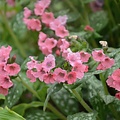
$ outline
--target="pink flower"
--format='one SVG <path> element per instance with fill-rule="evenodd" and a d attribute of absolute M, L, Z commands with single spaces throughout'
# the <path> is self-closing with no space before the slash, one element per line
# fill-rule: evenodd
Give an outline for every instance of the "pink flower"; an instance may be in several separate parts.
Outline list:
<path fill-rule="evenodd" d="M 37 71 L 36 72 L 32 72 L 32 73 L 35 78 L 39 78 L 40 81 L 43 81 L 43 78 L 46 73 L 46 71 L 42 68 L 42 64 L 38 64 L 37 66 L 36 64 L 36 69 Z"/>
<path fill-rule="evenodd" d="M 112 74 L 112 78 L 115 80 L 120 82 L 120 69 L 115 70 Z"/>
<path fill-rule="evenodd" d="M 50 54 L 46 57 L 45 58 L 45 59 L 42 64 L 42 66 L 46 72 L 48 72 L 55 67 L 55 57 L 51 54 Z"/>
<path fill-rule="evenodd" d="M 13 63 L 11 64 L 7 64 L 4 68 L 6 72 L 7 70 L 7 73 L 11 76 L 17 75 L 20 71 L 20 67 L 17 63 Z"/>
<path fill-rule="evenodd" d="M 102 62 L 98 65 L 97 69 L 100 70 L 105 70 L 112 67 L 114 64 L 114 59 L 107 57 L 105 57 L 104 61 L 100 61 Z"/>
<path fill-rule="evenodd" d="M 35 73 L 31 70 L 27 70 L 26 74 L 27 76 L 30 80 L 30 82 L 35 82 L 36 81 L 36 77 L 32 74 Z"/>
<path fill-rule="evenodd" d="M 79 52 L 75 52 L 77 53 L 68 53 L 67 58 L 68 62 L 69 60 L 70 65 L 74 66 L 75 63 L 79 61 L 80 62 L 81 62 L 80 57 L 80 56 Z"/>
<path fill-rule="evenodd" d="M 69 48 L 70 44 L 66 39 L 59 39 L 57 43 L 57 47 L 60 48 L 61 53 L 62 52 L 68 48 Z"/>
<path fill-rule="evenodd" d="M 13 84 L 9 77 L 9 76 L 4 75 L 0 75 L 0 86 L 1 86 L 6 89 L 11 87 L 12 85 L 13 87 Z"/>
<path fill-rule="evenodd" d="M 66 70 L 64 70 L 60 68 L 56 68 L 54 71 L 54 73 L 56 76 L 56 81 L 60 83 L 61 82 L 65 82 L 65 77 L 67 73 Z"/>
<path fill-rule="evenodd" d="M 80 58 L 82 62 L 88 62 L 89 59 L 91 55 L 89 53 L 82 51 L 80 53 Z"/>
<path fill-rule="evenodd" d="M 66 23 L 68 18 L 67 15 L 63 15 L 65 16 L 58 16 L 57 19 L 60 23 L 60 25 L 65 25 Z"/>
<path fill-rule="evenodd" d="M 3 45 L 0 49 L 0 62 L 5 62 L 6 63 L 10 55 L 11 50 L 12 50 L 11 46 L 5 47 Z"/>
<path fill-rule="evenodd" d="M 35 5 L 34 11 L 35 15 L 42 15 L 47 7 L 50 5 L 51 1 L 52 0 L 40 0 L 42 1 L 38 1 Z"/>
<path fill-rule="evenodd" d="M 120 92 L 119 92 L 115 94 L 115 97 L 119 99 L 120 101 Z"/>
<path fill-rule="evenodd" d="M 62 26 L 64 26 L 66 24 L 67 20 L 68 19 L 66 15 L 62 16 L 57 17 L 59 18 L 53 19 L 55 20 L 50 23 L 50 29 L 55 30 L 59 27 Z"/>
<path fill-rule="evenodd" d="M 36 68 L 36 64 L 39 62 L 37 61 L 31 56 L 29 58 L 32 60 L 28 62 L 27 63 L 27 68 L 30 69 Z"/>
<path fill-rule="evenodd" d="M 45 44 L 44 45 L 49 49 L 50 49 L 54 48 L 57 44 L 57 40 L 56 40 L 53 38 L 48 38 L 45 40 Z"/>
<path fill-rule="evenodd" d="M 86 25 L 84 29 L 84 30 L 92 32 L 95 30 L 91 27 L 92 26 Z"/>
<path fill-rule="evenodd" d="M 41 32 L 39 34 L 38 46 L 41 47 L 44 43 L 47 37 L 47 35 L 45 33 Z"/>
<path fill-rule="evenodd" d="M 106 82 L 108 85 L 109 86 L 114 88 L 113 82 L 114 82 L 113 78 L 110 76 L 108 76 L 108 78 Z"/>
<path fill-rule="evenodd" d="M 0 75 L 7 75 L 8 74 L 6 70 L 3 68 L 7 65 L 6 64 L 2 62 L 1 64 L 0 62 Z"/>
<path fill-rule="evenodd" d="M 99 61 L 104 61 L 105 57 L 105 53 L 104 55 L 103 50 L 94 50 L 92 53 L 93 59 L 96 61 L 101 62 Z"/>
<path fill-rule="evenodd" d="M 68 84 L 72 84 L 76 82 L 76 72 L 72 71 L 73 72 L 69 72 L 66 76 L 65 78 Z"/>
<path fill-rule="evenodd" d="M 44 48 L 44 44 L 43 47 L 39 47 L 39 48 L 42 52 L 43 54 L 47 56 L 47 55 L 52 54 L 52 49 L 49 48 L 45 46 Z"/>
<path fill-rule="evenodd" d="M 54 19 L 54 21 L 52 21 L 49 25 L 50 29 L 55 30 L 59 27 L 61 26 L 61 24 L 59 20 L 58 19 Z"/>
<path fill-rule="evenodd" d="M 43 80 L 46 84 L 55 83 L 56 79 L 56 75 L 52 73 L 47 73 L 49 74 L 45 74 L 43 78 Z"/>
<path fill-rule="evenodd" d="M 119 80 L 115 80 L 112 78 L 112 74 L 111 76 L 109 76 L 106 82 L 107 82 L 108 86 L 109 86 L 116 89 L 116 90 L 120 91 L 120 81 Z"/>
<path fill-rule="evenodd" d="M 0 94 L 2 94 L 6 96 L 8 93 L 8 89 L 6 88 L 2 88 L 4 87 L 0 86 Z"/>
<path fill-rule="evenodd" d="M 45 12 L 43 13 L 41 18 L 43 23 L 46 23 L 44 24 L 49 25 L 53 20 L 54 22 L 55 17 L 54 19 L 54 14 L 51 12 Z"/>
<path fill-rule="evenodd" d="M 76 72 L 76 77 L 80 79 L 82 79 L 84 75 L 84 73 L 86 70 L 86 65 L 84 65 L 80 62 L 75 62 L 73 67 L 72 70 L 72 71 Z"/>
<path fill-rule="evenodd" d="M 30 16 L 32 13 L 32 11 L 26 7 L 24 9 L 24 14 L 23 12 L 24 18 L 26 18 L 30 17 Z"/>
<path fill-rule="evenodd" d="M 56 37 L 57 36 L 63 38 L 69 35 L 68 29 L 67 31 L 66 28 L 63 26 L 59 26 L 61 27 L 57 27 L 55 30 Z"/>
<path fill-rule="evenodd" d="M 23 20 L 29 30 L 33 30 L 40 31 L 41 29 L 41 22 L 37 19 L 31 18 L 33 19 L 28 19 L 24 18 Z"/>

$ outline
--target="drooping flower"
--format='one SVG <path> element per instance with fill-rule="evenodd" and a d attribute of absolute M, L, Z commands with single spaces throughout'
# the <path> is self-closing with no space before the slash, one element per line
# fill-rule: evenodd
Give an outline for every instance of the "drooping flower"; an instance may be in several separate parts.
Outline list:
<path fill-rule="evenodd" d="M 80 57 L 80 56 L 79 52 L 74 53 L 72 52 L 73 53 L 68 53 L 67 58 L 67 59 L 71 66 L 75 66 L 73 65 L 77 62 L 81 62 Z"/>
<path fill-rule="evenodd" d="M 4 87 L 0 86 L 0 94 L 2 94 L 6 96 L 8 93 L 8 89 L 6 88 L 2 88 Z"/>
<path fill-rule="evenodd" d="M 36 81 L 36 77 L 33 75 L 33 71 L 28 69 L 26 73 L 27 76 L 30 80 L 30 82 L 35 82 Z"/>
<path fill-rule="evenodd" d="M 120 82 L 120 69 L 115 70 L 112 74 L 112 78 L 115 80 Z"/>
<path fill-rule="evenodd" d="M 2 63 L 4 62 L 0 63 L 0 75 L 7 75 L 7 71 L 3 68 L 6 66 L 6 63 Z"/>
<path fill-rule="evenodd" d="M 42 66 L 46 72 L 48 72 L 55 67 L 55 57 L 51 54 L 49 54 L 46 58 L 45 56 L 44 62 L 43 60 Z"/>
<path fill-rule="evenodd" d="M 8 75 L 12 76 L 17 75 L 20 71 L 20 67 L 17 63 L 13 63 L 11 64 L 7 64 L 4 68 L 5 71 L 7 71 Z"/>
<path fill-rule="evenodd" d="M 49 74 L 45 74 L 43 78 L 43 80 L 46 84 L 55 83 L 56 79 L 56 75 L 53 73 L 47 73 Z"/>
<path fill-rule="evenodd" d="M 0 75 L 0 86 L 2 86 L 2 87 L 7 89 L 11 87 L 12 85 L 13 87 L 13 85 L 12 81 L 11 81 L 9 76 L 5 75 Z"/>
<path fill-rule="evenodd" d="M 35 5 L 34 11 L 35 15 L 42 15 L 47 7 L 50 5 L 51 1 L 52 0 L 40 0 L 42 1 L 38 1 Z"/>
<path fill-rule="evenodd" d="M 36 19 L 33 18 L 29 19 L 24 18 L 23 20 L 29 30 L 33 30 L 40 31 L 41 29 L 41 24 L 40 20 Z"/>
<path fill-rule="evenodd" d="M 61 27 L 57 27 L 55 30 L 56 37 L 57 36 L 61 38 L 63 38 L 69 35 L 69 33 L 67 29 L 63 26 L 59 26 Z"/>
<path fill-rule="evenodd" d="M 92 55 L 94 60 L 100 62 L 100 61 L 104 61 L 105 57 L 105 53 L 104 55 L 103 50 L 94 50 L 93 52 L 92 50 Z"/>
<path fill-rule="evenodd" d="M 80 53 L 80 58 L 82 62 L 88 62 L 89 59 L 91 55 L 89 53 L 82 51 Z"/>
<path fill-rule="evenodd" d="M 54 73 L 56 76 L 56 81 L 60 83 L 61 82 L 65 82 L 65 77 L 67 73 L 66 70 L 64 70 L 60 68 L 56 68 L 54 71 Z"/>
<path fill-rule="evenodd" d="M 112 67 L 113 66 L 115 62 L 114 63 L 114 59 L 108 57 L 104 57 L 106 58 L 102 61 L 101 62 L 98 66 L 97 69 L 100 70 L 105 70 Z"/>
<path fill-rule="evenodd" d="M 39 62 L 37 61 L 31 56 L 29 58 L 32 60 L 28 62 L 27 63 L 27 68 L 30 69 L 36 68 L 36 64 Z"/>
<path fill-rule="evenodd" d="M 31 10 L 26 7 L 25 6 L 23 14 L 25 19 L 26 18 L 27 18 L 31 16 L 32 12 Z"/>
<path fill-rule="evenodd" d="M 42 15 L 41 19 L 44 24 L 49 25 L 55 18 L 54 19 L 54 14 L 51 12 L 44 12 Z"/>
<path fill-rule="evenodd" d="M 116 90 L 120 91 L 120 73 L 119 75 L 120 69 L 116 69 L 112 74 L 112 75 L 108 77 L 107 81 L 106 81 L 108 85 L 109 86 L 116 89 Z M 115 79 L 114 80 L 114 78 L 115 78 Z"/>
<path fill-rule="evenodd" d="M 9 58 L 11 50 L 12 50 L 11 46 L 5 47 L 3 45 L 0 49 L 0 62 L 5 62 L 6 63 Z"/>
<path fill-rule="evenodd" d="M 65 78 L 68 84 L 72 84 L 76 82 L 77 77 L 76 76 L 76 72 L 72 71 L 68 73 Z"/>
<path fill-rule="evenodd" d="M 80 79 L 82 79 L 84 75 L 84 73 L 86 70 L 86 65 L 85 65 L 80 62 L 75 62 L 73 66 L 72 71 L 76 72 L 76 77 Z"/>

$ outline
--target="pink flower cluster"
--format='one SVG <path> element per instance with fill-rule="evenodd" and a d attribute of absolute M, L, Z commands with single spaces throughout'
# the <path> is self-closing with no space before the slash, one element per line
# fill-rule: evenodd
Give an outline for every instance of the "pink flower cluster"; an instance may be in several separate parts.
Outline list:
<path fill-rule="evenodd" d="M 99 62 L 99 65 L 97 66 L 97 70 L 105 70 L 112 67 L 113 66 L 115 62 L 113 58 L 110 58 L 103 53 L 103 50 L 94 50 L 92 53 L 93 59 L 98 62 Z"/>
<path fill-rule="evenodd" d="M 54 83 L 56 82 L 61 83 L 65 82 L 69 84 L 74 84 L 72 83 L 76 82 L 77 78 L 80 79 L 82 79 L 84 75 L 84 73 L 88 71 L 88 66 L 84 64 L 83 63 L 88 61 L 91 55 L 89 53 L 82 51 L 80 52 L 75 52 L 77 53 L 70 52 L 66 53 L 65 58 L 71 66 L 71 71 L 69 71 L 59 68 L 61 67 L 55 68 L 56 63 L 55 65 L 55 57 L 51 54 L 50 54 L 46 57 L 45 58 L 43 62 L 41 63 L 40 63 L 37 61 L 32 57 L 30 57 L 31 59 L 31 61 L 27 63 L 27 67 L 28 67 L 27 73 L 26 73 L 28 78 L 29 78 L 31 82 L 35 82 L 37 78 L 41 81 L 43 81 L 48 84 L 50 83 Z"/>
<path fill-rule="evenodd" d="M 39 33 L 39 37 L 38 44 L 39 48 L 42 52 L 42 53 L 46 55 L 51 54 L 52 54 L 53 49 L 55 48 L 57 56 L 58 55 L 60 55 L 60 52 L 64 49 L 68 48 L 69 47 L 69 43 L 65 40 L 65 37 L 69 35 L 69 33 L 67 29 L 66 30 L 65 25 L 67 21 L 67 17 L 66 15 L 62 16 L 57 16 L 59 17 L 55 18 L 53 13 L 52 12 L 48 12 L 46 11 L 49 6 L 51 2 L 51 0 L 41 0 L 36 3 L 34 8 L 34 12 L 33 12 L 29 9 L 26 6 L 24 9 L 24 16 L 23 20 L 29 30 L 33 30 L 40 31 L 42 28 L 42 23 L 48 28 L 53 31 L 54 31 L 55 35 L 57 36 L 58 40 L 52 37 L 53 38 L 49 38 L 45 33 L 41 32 Z M 31 15 L 35 15 L 36 18 L 31 18 Z M 65 46 L 64 44 L 65 42 Z"/>
<path fill-rule="evenodd" d="M 12 85 L 13 87 L 13 84 L 11 80 L 10 79 L 11 76 L 13 76 L 17 75 L 20 70 L 20 66 L 16 63 L 10 63 L 8 62 L 10 58 L 10 53 L 12 49 L 10 46 L 6 47 L 2 46 L 0 49 L 0 94 L 8 95 L 6 94 L 8 94 L 8 90 Z"/>
<path fill-rule="evenodd" d="M 120 91 L 120 69 L 116 69 L 112 74 L 112 75 L 108 77 L 107 81 L 106 81 L 108 85 L 109 86 L 116 89 L 116 90 Z"/>

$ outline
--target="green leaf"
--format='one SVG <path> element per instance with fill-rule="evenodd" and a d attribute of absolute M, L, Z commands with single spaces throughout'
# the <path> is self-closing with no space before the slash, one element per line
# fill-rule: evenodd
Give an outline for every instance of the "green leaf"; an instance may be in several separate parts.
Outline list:
<path fill-rule="evenodd" d="M 20 98 L 22 94 L 24 89 L 21 83 L 17 81 L 14 81 L 14 86 L 13 87 L 9 89 L 9 92 L 7 96 L 6 97 L 5 101 L 5 105 L 10 108 L 11 107 L 16 104 L 19 99 Z"/>
<path fill-rule="evenodd" d="M 0 109 L 0 120 L 26 120 L 24 118 L 11 110 L 6 107 L 5 109 Z"/>
<path fill-rule="evenodd" d="M 23 39 L 25 36 L 27 32 L 27 30 L 25 24 L 23 22 L 23 12 L 19 12 L 21 13 L 17 13 L 13 21 L 12 28 L 15 33 L 19 38 L 19 39 Z"/>
<path fill-rule="evenodd" d="M 58 120 L 58 117 L 54 114 L 50 112 L 45 112 L 41 110 L 37 109 L 33 109 L 35 110 L 31 109 L 28 111 L 27 112 L 25 115 L 26 120 Z"/>
<path fill-rule="evenodd" d="M 90 23 L 91 27 L 93 27 L 96 31 L 100 31 L 101 30 L 106 26 L 108 22 L 108 18 L 106 12 L 104 11 L 100 11 L 96 12 L 90 15 Z"/>
<path fill-rule="evenodd" d="M 19 104 L 13 107 L 12 110 L 23 116 L 25 112 L 28 108 L 35 107 L 39 107 L 44 105 L 43 102 L 39 102 L 35 101 L 33 102 L 28 104 L 26 103 Z"/>
<path fill-rule="evenodd" d="M 79 104 L 74 98 L 71 98 L 71 96 L 69 92 L 63 88 L 61 90 L 51 95 L 51 98 L 52 100 L 55 104 L 61 111 L 62 112 L 66 115 L 74 114 L 75 113 L 79 111 L 79 106 L 78 108 Z"/>
<path fill-rule="evenodd" d="M 67 22 L 72 22 L 77 20 L 80 16 L 80 14 L 76 12 L 71 12 L 67 14 L 68 18 Z"/>
<path fill-rule="evenodd" d="M 50 98 L 50 96 L 54 93 L 58 91 L 62 88 L 62 84 L 54 83 L 56 84 L 51 85 L 50 88 L 48 88 L 47 96 L 45 101 L 44 104 L 43 110 L 45 111 L 45 110 L 47 106 L 47 104 Z"/>
<path fill-rule="evenodd" d="M 115 97 L 114 97 L 110 95 L 101 95 L 101 96 L 105 103 L 107 105 L 111 103 L 115 100 Z"/>
<path fill-rule="evenodd" d="M 97 114 L 95 113 L 88 113 L 80 112 L 82 113 L 77 113 L 73 115 L 69 115 L 67 118 L 67 120 L 96 120 L 96 118 Z"/>

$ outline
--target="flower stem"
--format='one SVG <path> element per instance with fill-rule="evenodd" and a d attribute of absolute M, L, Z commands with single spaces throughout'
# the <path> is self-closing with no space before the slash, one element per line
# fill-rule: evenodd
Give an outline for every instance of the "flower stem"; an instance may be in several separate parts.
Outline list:
<path fill-rule="evenodd" d="M 60 112 L 50 103 L 48 103 L 47 108 L 48 108 L 62 120 L 66 120 L 66 117 Z M 19 76 L 19 79 L 26 88 L 32 93 L 34 94 L 32 95 L 35 95 L 41 102 L 42 100 L 41 99 L 35 90 L 30 87 L 20 76 L 19 74 L 18 78 Z"/>
<path fill-rule="evenodd" d="M 102 73 L 101 72 L 100 77 L 101 81 L 103 86 L 105 95 L 108 95 L 109 93 L 107 88 L 106 81 Z"/>
<path fill-rule="evenodd" d="M 19 50 L 23 58 L 24 57 L 25 58 L 27 56 L 24 49 L 19 41 L 14 33 L 12 29 L 8 23 L 8 21 L 5 15 L 1 12 L 1 15 L 4 23 L 9 33 L 13 39 L 16 46 Z"/>
<path fill-rule="evenodd" d="M 73 94 L 81 104 L 88 112 L 92 112 L 93 111 L 83 99 L 78 92 L 74 89 L 72 91 Z"/>

